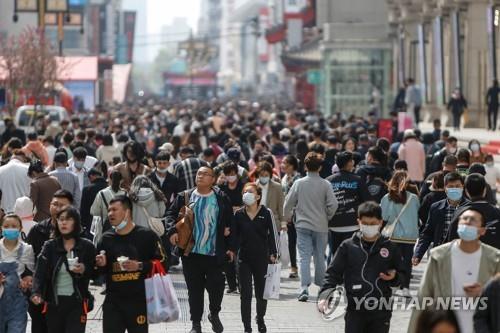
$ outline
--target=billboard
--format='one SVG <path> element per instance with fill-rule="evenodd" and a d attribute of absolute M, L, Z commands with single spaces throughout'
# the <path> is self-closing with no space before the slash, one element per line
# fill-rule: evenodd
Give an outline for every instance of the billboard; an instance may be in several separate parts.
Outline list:
<path fill-rule="evenodd" d="M 124 33 L 126 37 L 127 43 L 127 63 L 131 63 L 133 58 L 134 38 L 135 34 L 136 16 L 136 12 L 134 11 L 125 11 L 123 12 L 124 18 Z"/>

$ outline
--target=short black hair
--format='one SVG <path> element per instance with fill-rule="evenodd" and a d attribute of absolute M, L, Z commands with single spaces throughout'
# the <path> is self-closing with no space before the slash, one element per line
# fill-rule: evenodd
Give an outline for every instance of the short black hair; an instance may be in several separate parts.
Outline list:
<path fill-rule="evenodd" d="M 157 161 L 170 161 L 170 154 L 166 151 L 162 150 L 156 155 L 154 160 Z"/>
<path fill-rule="evenodd" d="M 103 137 L 103 142 L 102 142 L 104 146 L 112 146 L 113 144 L 113 139 L 112 135 L 109 134 L 105 134 Z"/>
<path fill-rule="evenodd" d="M 457 158 L 458 162 L 466 162 L 468 165 L 470 162 L 471 154 L 469 150 L 465 148 L 460 148 L 457 153 Z"/>
<path fill-rule="evenodd" d="M 387 155 L 383 150 L 381 147 L 374 146 L 374 147 L 369 148 L 368 153 L 373 159 L 383 165 L 386 165 L 387 163 Z"/>
<path fill-rule="evenodd" d="M 451 144 L 456 143 L 458 142 L 457 138 L 453 136 L 449 136 L 446 141 L 446 142 Z M 443 133 L 444 135 L 444 132 Z"/>
<path fill-rule="evenodd" d="M 222 164 L 223 172 L 226 176 L 227 175 L 234 171 L 237 175 L 238 173 L 238 167 L 236 163 L 233 161 L 229 160 L 225 162 L 224 162 L 223 166 Z"/>
<path fill-rule="evenodd" d="M 347 151 L 345 151 L 337 153 L 335 160 L 338 168 L 341 169 L 345 168 L 345 167 L 349 162 L 353 160 L 353 155 L 351 152 Z"/>
<path fill-rule="evenodd" d="M 454 166 L 455 168 L 458 162 L 458 161 L 456 156 L 451 154 L 447 154 L 449 155 L 446 155 L 443 161 L 443 165 Z"/>
<path fill-rule="evenodd" d="M 44 169 L 42 164 L 40 160 L 39 160 L 36 159 L 31 161 L 28 170 L 28 175 L 30 178 L 33 174 L 33 172 L 42 173 L 44 172 Z"/>
<path fill-rule="evenodd" d="M 103 173 L 99 170 L 95 168 L 91 168 L 88 172 L 88 176 L 93 176 L 102 177 L 103 175 Z"/>
<path fill-rule="evenodd" d="M 462 185 L 464 184 L 464 180 L 462 176 L 459 173 L 455 172 L 450 172 L 446 174 L 444 180 L 445 186 L 450 182 L 459 180 L 462 184 Z"/>
<path fill-rule="evenodd" d="M 379 220 L 382 220 L 382 210 L 379 204 L 373 201 L 369 201 L 362 203 L 358 208 L 358 218 L 360 219 L 364 217 L 373 218 L 375 218 Z"/>
<path fill-rule="evenodd" d="M 28 140 L 33 141 L 33 140 L 37 140 L 38 136 L 36 132 L 29 132 L 27 136 Z"/>
<path fill-rule="evenodd" d="M 316 143 L 311 146 L 310 151 L 315 153 L 324 155 L 325 151 L 325 146 L 321 144 Z"/>
<path fill-rule="evenodd" d="M 402 170 L 408 171 L 408 166 L 406 161 L 404 160 L 396 160 L 394 163 L 394 169 L 397 170 L 404 169 Z"/>
<path fill-rule="evenodd" d="M 271 177 L 273 174 L 273 168 L 271 164 L 266 161 L 261 161 L 258 166 L 256 170 L 257 170 L 256 173 L 259 177 L 261 173 L 261 172 L 265 171 L 269 173 Z"/>
<path fill-rule="evenodd" d="M 486 181 L 483 175 L 482 175 L 478 173 L 472 173 L 467 176 L 465 180 L 465 184 L 464 186 L 466 190 L 470 197 L 471 198 L 478 198 L 483 197 L 485 189 L 486 189 Z"/>
<path fill-rule="evenodd" d="M 484 176 L 486 175 L 486 170 L 483 164 L 481 163 L 475 163 L 471 164 L 468 170 L 468 173 L 471 174 L 475 173 L 480 174 Z"/>
<path fill-rule="evenodd" d="M 184 146 L 180 148 L 180 152 L 179 152 L 180 154 L 189 155 L 193 155 L 195 154 L 195 150 L 190 146 Z"/>
<path fill-rule="evenodd" d="M 293 155 L 286 155 L 283 160 L 284 163 L 285 161 L 290 165 L 292 166 L 295 171 L 299 169 L 299 162 L 297 158 Z"/>
<path fill-rule="evenodd" d="M 83 159 L 85 159 L 88 154 L 86 148 L 82 147 L 78 147 L 73 150 L 73 154 L 74 158 Z"/>
<path fill-rule="evenodd" d="M 131 210 L 132 212 L 132 203 L 130 199 L 130 198 L 125 195 L 117 195 L 112 199 L 110 200 L 109 205 L 110 205 L 117 202 L 121 203 L 125 208 Z"/>
<path fill-rule="evenodd" d="M 82 231 L 81 220 L 80 212 L 74 207 L 73 206 L 69 206 L 57 213 L 57 218 L 59 219 L 62 214 L 66 214 L 66 216 L 73 219 L 74 221 L 73 229 L 70 235 L 71 237 L 75 238 L 79 238 Z M 59 238 L 63 236 L 61 234 L 60 232 L 58 224 L 57 223 L 54 229 L 54 234 L 55 238 Z"/>
<path fill-rule="evenodd" d="M 386 152 L 388 152 L 390 149 L 390 141 L 385 138 L 379 138 L 376 143 L 376 147 L 377 146 L 381 148 Z"/>
<path fill-rule="evenodd" d="M 127 150 L 131 149 L 134 156 L 136 157 L 137 161 L 140 161 L 144 158 L 145 154 L 144 148 L 141 145 L 141 144 L 136 141 L 131 140 L 133 141 L 129 141 L 124 145 L 123 150 L 123 158 L 126 162 L 127 158 Z"/>
<path fill-rule="evenodd" d="M 68 200 L 72 205 L 74 200 L 72 193 L 67 190 L 61 189 L 54 193 L 53 198 L 64 198 Z"/>
<path fill-rule="evenodd" d="M 215 156 L 214 150 L 211 148 L 207 148 L 203 150 L 202 155 L 205 157 Z"/>

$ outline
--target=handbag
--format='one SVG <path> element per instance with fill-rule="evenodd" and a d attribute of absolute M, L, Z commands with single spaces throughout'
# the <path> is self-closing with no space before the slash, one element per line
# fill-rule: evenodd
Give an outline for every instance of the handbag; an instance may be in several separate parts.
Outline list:
<path fill-rule="evenodd" d="M 163 322 L 171 322 L 179 319 L 181 311 L 180 306 L 170 275 L 167 274 L 159 261 L 155 260 L 154 259 L 151 273 L 149 277 L 145 279 L 145 287 L 148 323 L 151 324 Z"/>
<path fill-rule="evenodd" d="M 163 236 L 165 233 L 164 218 L 152 217 L 148 212 L 145 207 L 142 206 L 143 211 L 145 214 L 148 220 L 148 224 L 153 232 L 159 237 Z"/>
<path fill-rule="evenodd" d="M 178 235 L 177 247 L 183 251 L 183 255 L 188 256 L 194 246 L 193 232 L 194 220 L 194 212 L 189 204 L 189 198 L 188 191 L 184 191 L 184 205 L 181 209 L 179 216 L 180 217 L 175 227 Z"/>
<path fill-rule="evenodd" d="M 281 267 L 282 266 L 280 262 L 273 264 L 268 264 L 267 274 L 266 275 L 265 286 L 263 296 L 263 298 L 267 300 L 274 299 L 279 299 L 280 291 Z"/>
<path fill-rule="evenodd" d="M 400 218 L 407 207 L 411 199 L 411 196 L 408 196 L 407 200 L 405 204 L 394 221 L 393 223 L 387 225 L 383 228 L 381 233 L 383 237 L 391 238 L 396 226 L 400 219 Z"/>

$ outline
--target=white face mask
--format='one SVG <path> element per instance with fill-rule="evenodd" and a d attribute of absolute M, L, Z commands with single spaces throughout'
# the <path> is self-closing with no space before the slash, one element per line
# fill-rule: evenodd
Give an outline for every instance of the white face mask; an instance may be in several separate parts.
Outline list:
<path fill-rule="evenodd" d="M 234 176 L 229 176 L 225 177 L 227 178 L 228 182 L 233 183 L 237 180 L 237 176 L 233 175 Z"/>
<path fill-rule="evenodd" d="M 249 206 L 253 205 L 256 201 L 255 195 L 254 193 L 246 192 L 243 195 L 242 199 L 244 204 L 247 206 Z"/>
<path fill-rule="evenodd" d="M 168 168 L 160 169 L 162 168 L 157 168 L 157 171 L 161 173 L 166 173 L 168 170 Z"/>
<path fill-rule="evenodd" d="M 372 238 L 379 234 L 380 225 L 370 225 L 360 224 L 360 230 L 364 237 L 365 236 L 367 238 Z"/>

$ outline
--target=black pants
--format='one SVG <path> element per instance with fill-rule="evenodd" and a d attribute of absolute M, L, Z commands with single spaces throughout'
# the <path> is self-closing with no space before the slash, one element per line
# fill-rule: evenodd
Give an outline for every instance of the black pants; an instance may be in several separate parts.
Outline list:
<path fill-rule="evenodd" d="M 297 235 L 295 225 L 292 223 L 288 223 L 287 228 L 288 240 L 288 244 L 290 259 L 290 263 L 292 268 L 297 268 Z"/>
<path fill-rule="evenodd" d="M 347 232 L 335 232 L 330 230 L 329 233 L 329 242 L 330 252 L 328 256 L 328 264 L 332 261 L 334 256 L 340 245 L 344 240 L 349 239 L 353 236 L 352 235 L 357 231 Z"/>
<path fill-rule="evenodd" d="M 403 267 L 405 271 L 405 277 L 401 282 L 401 288 L 409 288 L 410 284 L 412 268 L 412 262 L 411 262 L 413 255 L 414 251 L 414 244 L 393 243 L 397 245 L 400 251 L 403 258 Z"/>
<path fill-rule="evenodd" d="M 77 296 L 58 296 L 58 306 L 49 304 L 47 314 L 47 322 L 48 332 L 53 333 L 83 333 L 85 332 L 87 317 L 83 310 L 83 302 L 75 297 Z"/>
<path fill-rule="evenodd" d="M 31 332 L 34 333 L 48 333 L 46 318 L 44 314 L 42 314 L 42 306 L 38 305 L 40 306 L 35 305 L 31 302 L 29 302 L 28 305 L 28 311 L 30 315 L 31 319 Z"/>
<path fill-rule="evenodd" d="M 498 106 L 493 105 L 489 105 L 491 106 L 488 106 L 488 129 L 495 130 L 496 128 L 497 121 L 498 115 Z"/>
<path fill-rule="evenodd" d="M 238 286 L 236 270 L 236 265 L 235 261 L 231 262 L 226 262 L 224 266 L 225 277 L 227 282 L 228 288 L 232 290 L 236 290 Z"/>
<path fill-rule="evenodd" d="M 455 130 L 459 130 L 460 128 L 461 117 L 462 113 L 457 111 L 452 111 L 453 119 L 453 126 Z"/>
<path fill-rule="evenodd" d="M 209 297 L 209 309 L 211 313 L 216 314 L 220 313 L 225 286 L 223 270 L 223 265 L 218 264 L 216 257 L 195 254 L 191 254 L 186 257 L 182 257 L 183 271 L 188 290 L 188 296 L 191 318 L 192 323 L 197 323 L 201 322 L 204 309 L 204 291 L 207 290 Z"/>
<path fill-rule="evenodd" d="M 345 315 L 345 333 L 388 333 L 390 328 L 390 321 L 392 316 L 392 312 L 388 311 L 364 311 L 348 310 Z"/>
<path fill-rule="evenodd" d="M 263 299 L 263 296 L 265 284 L 265 276 L 267 272 L 268 261 L 266 256 L 262 258 L 255 258 L 250 261 L 239 261 L 238 269 L 240 278 L 240 287 L 241 313 L 242 321 L 246 330 L 251 328 L 251 311 L 252 289 L 252 278 L 255 290 L 257 319 L 263 319 L 265 315 L 267 307 L 267 300 Z"/>
<path fill-rule="evenodd" d="M 126 331 L 129 333 L 148 333 L 147 310 L 145 299 L 141 300 L 125 300 L 111 299 L 107 297 L 104 302 L 103 307 L 103 332 L 110 333 L 123 333 Z"/>
<path fill-rule="evenodd" d="M 414 111 L 415 123 L 416 127 L 419 123 L 420 121 L 420 114 L 421 106 L 416 106 L 415 104 L 413 112 Z"/>

